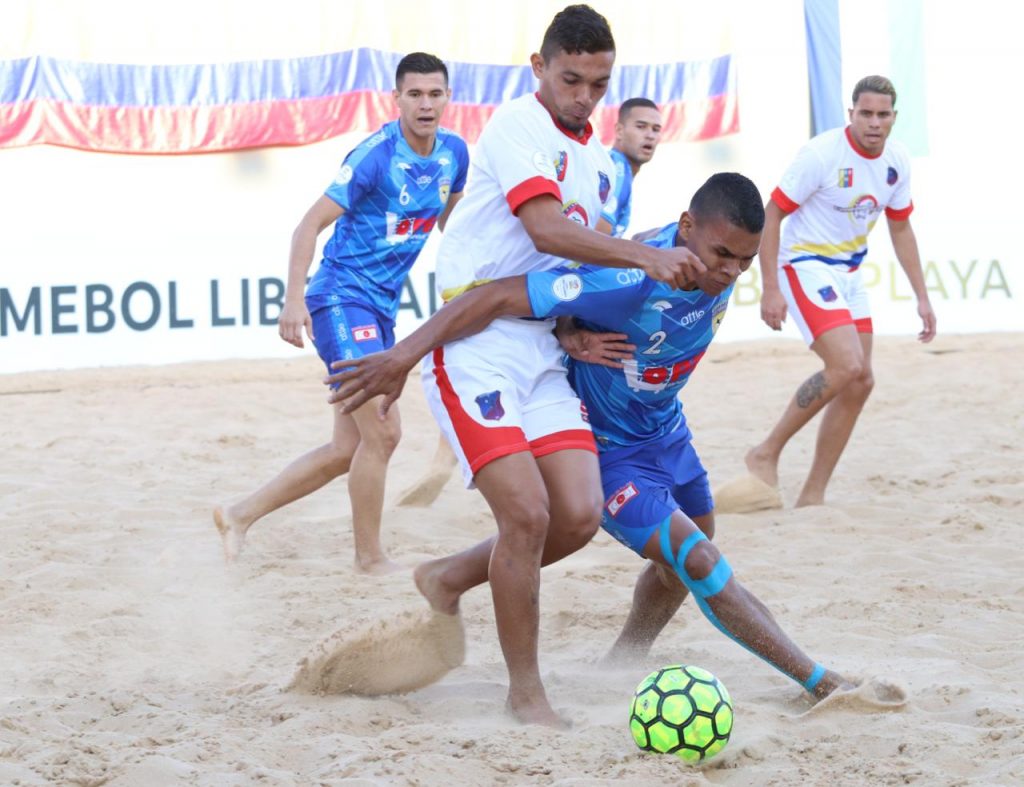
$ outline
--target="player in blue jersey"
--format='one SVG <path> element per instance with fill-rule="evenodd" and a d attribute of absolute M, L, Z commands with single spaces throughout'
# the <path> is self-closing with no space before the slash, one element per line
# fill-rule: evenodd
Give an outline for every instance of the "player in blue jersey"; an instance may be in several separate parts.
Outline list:
<path fill-rule="evenodd" d="M 394 324 L 405 279 L 435 224 L 442 228 L 463 191 L 468 169 L 468 150 L 462 138 L 438 125 L 450 95 L 446 65 L 434 55 L 413 52 L 399 61 L 393 95 L 400 116 L 350 151 L 332 184 L 305 214 L 292 236 L 287 289 L 279 323 L 280 338 L 302 348 L 304 332 L 313 341 L 325 365 L 385 349 L 394 344 Z M 266 484 L 240 501 L 214 509 L 214 516 L 229 563 L 239 555 L 248 528 L 264 515 L 313 491 L 348 471 L 357 569 L 370 573 L 384 573 L 398 568 L 384 555 L 379 536 L 387 464 L 401 434 L 397 411 L 382 422 L 370 406 L 350 412 L 335 409 L 332 440 L 298 458 Z M 306 280 L 318 235 L 333 223 L 334 230 L 324 249 L 322 262 L 307 286 Z"/>
<path fill-rule="evenodd" d="M 355 368 L 327 377 L 329 383 L 342 385 L 330 397 L 358 407 L 371 396 L 381 396 L 382 409 L 398 397 L 408 372 L 421 356 L 442 342 L 470 334 L 500 315 L 544 317 L 574 315 L 589 330 L 618 332 L 637 352 L 616 366 L 571 362 L 568 375 L 586 406 L 598 445 L 604 498 L 602 526 L 617 539 L 650 561 L 638 579 L 631 614 L 610 655 L 618 659 L 644 655 L 689 591 L 704 614 L 716 627 L 820 698 L 851 684 L 807 656 L 784 632 L 764 605 L 736 580 L 726 559 L 709 540 L 714 528 L 713 505 L 707 475 L 693 447 L 678 394 L 704 354 L 724 316 L 735 281 L 749 266 L 758 249 L 765 216 L 760 194 L 750 180 L 733 172 L 714 175 L 699 189 L 678 222 L 666 226 L 644 241 L 660 249 L 686 245 L 707 266 L 692 288 L 677 290 L 650 278 L 641 271 L 571 265 L 485 284 L 453 300 L 393 350 L 356 361 Z M 461 570 L 451 556 L 428 562 L 435 587 L 459 586 L 460 578 L 445 575 Z M 623 357 L 619 347 L 603 359 Z"/>
<path fill-rule="evenodd" d="M 609 152 L 616 169 L 615 187 L 604 207 L 598 226 L 599 230 L 617 237 L 623 237 L 629 224 L 631 215 L 633 181 L 643 165 L 652 159 L 661 137 L 663 125 L 661 114 L 654 102 L 646 98 L 636 97 L 627 100 L 621 104 L 615 129 L 615 140 Z"/>

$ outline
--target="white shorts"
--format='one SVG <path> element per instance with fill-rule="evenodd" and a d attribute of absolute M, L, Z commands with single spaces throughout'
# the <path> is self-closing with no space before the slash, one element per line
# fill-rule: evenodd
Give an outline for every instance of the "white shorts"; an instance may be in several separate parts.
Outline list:
<path fill-rule="evenodd" d="M 791 314 L 807 344 L 811 344 L 825 332 L 843 325 L 854 325 L 859 333 L 873 333 L 868 298 L 859 269 L 850 270 L 815 260 L 808 260 L 793 264 L 785 264 L 780 268 L 779 284 Z"/>
<path fill-rule="evenodd" d="M 552 322 L 501 317 L 479 334 L 445 345 L 423 360 L 422 377 L 427 400 L 438 424 L 458 457 L 467 487 L 473 487 L 472 478 L 486 464 L 501 457 L 528 450 L 536 457 L 568 449 L 581 449 L 596 452 L 596 445 L 582 404 L 568 383 L 560 346 L 552 333 Z"/>

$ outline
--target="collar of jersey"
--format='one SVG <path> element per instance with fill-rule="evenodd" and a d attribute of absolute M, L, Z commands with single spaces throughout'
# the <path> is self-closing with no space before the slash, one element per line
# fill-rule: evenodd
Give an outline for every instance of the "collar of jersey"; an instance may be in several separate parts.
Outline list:
<path fill-rule="evenodd" d="M 539 92 L 535 92 L 535 96 L 537 100 L 549 115 L 556 128 L 566 136 L 582 145 L 586 145 L 593 133 L 593 129 L 592 124 L 588 121 L 583 134 L 579 135 L 563 126 L 556 117 L 543 103 L 540 98 Z"/>
<path fill-rule="evenodd" d="M 845 127 L 845 134 L 848 141 L 853 150 L 859 155 L 864 158 L 873 160 L 879 158 L 884 151 L 884 146 L 882 151 L 875 155 L 872 155 L 863 150 L 856 142 L 851 133 L 850 126 Z"/>

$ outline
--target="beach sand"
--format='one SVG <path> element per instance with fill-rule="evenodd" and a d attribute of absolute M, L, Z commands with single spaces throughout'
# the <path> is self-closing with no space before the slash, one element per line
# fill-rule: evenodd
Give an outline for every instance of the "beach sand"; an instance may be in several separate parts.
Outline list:
<path fill-rule="evenodd" d="M 738 575 L 810 654 L 847 675 L 891 683 L 908 695 L 904 708 L 885 713 L 853 698 L 812 708 L 798 687 L 718 632 L 688 602 L 642 663 L 606 672 L 596 666 L 625 620 L 640 559 L 601 532 L 590 546 L 542 574 L 541 665 L 552 703 L 575 721 L 568 733 L 516 725 L 503 713 L 506 680 L 487 587 L 463 597 L 466 660 L 438 681 L 408 694 L 371 697 L 329 692 L 347 686 L 344 672 L 326 673 L 311 662 L 332 637 L 373 643 L 375 633 L 410 619 L 434 626 L 408 572 L 380 578 L 355 573 L 346 485 L 343 479 L 254 525 L 238 564 L 225 568 L 210 509 L 266 480 L 296 455 L 325 441 L 331 424 L 318 360 L 308 355 L 293 361 L 228 362 L 0 376 L 0 536 L 0 784 L 147 785 L 601 785 L 1011 785 L 1024 783 L 1024 363 L 1024 334 L 941 337 L 928 347 L 909 339 L 877 338 L 875 389 L 822 507 L 791 509 L 813 448 L 813 429 L 797 437 L 780 464 L 783 509 L 719 514 L 717 541 Z M 772 424 L 799 383 L 817 368 L 814 357 L 795 341 L 714 345 L 684 394 L 695 442 L 716 488 L 742 488 L 743 454 Z M 430 507 L 398 507 L 395 500 L 428 467 L 438 436 L 414 379 L 401 401 L 405 434 L 391 465 L 383 538 L 392 558 L 406 566 L 468 546 L 493 532 L 492 517 L 479 493 L 464 490 L 456 473 Z M 673 662 L 701 665 L 721 678 L 735 701 L 735 733 L 723 753 L 699 768 L 639 751 L 630 738 L 626 719 L 633 688 L 650 670 Z M 375 654 L 386 672 L 389 649 Z"/>

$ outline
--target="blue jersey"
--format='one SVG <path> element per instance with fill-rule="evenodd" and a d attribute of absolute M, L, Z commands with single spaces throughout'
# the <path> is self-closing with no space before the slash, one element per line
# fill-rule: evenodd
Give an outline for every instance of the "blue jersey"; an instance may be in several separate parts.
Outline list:
<path fill-rule="evenodd" d="M 324 250 L 324 259 L 307 287 L 306 300 L 309 309 L 341 303 L 352 303 L 369 307 L 393 321 L 397 312 L 404 281 L 451 194 L 464 190 L 469 161 L 467 146 L 460 136 L 439 128 L 431 155 L 421 157 L 408 146 L 397 120 L 388 123 L 350 152 L 325 194 L 344 209 Z"/>
<path fill-rule="evenodd" d="M 527 275 L 528 293 L 534 317 L 577 316 L 589 330 L 622 332 L 637 346 L 635 357 L 619 369 L 570 361 L 570 381 L 588 409 L 590 422 L 601 450 L 644 443 L 660 438 L 686 425 L 678 394 L 703 356 L 725 314 L 732 287 L 713 297 L 702 292 L 678 290 L 648 277 L 639 269 L 615 269 L 586 265 L 570 265 Z M 665 248 L 675 245 L 678 224 L 672 223 L 645 242 L 653 246 Z"/>
<path fill-rule="evenodd" d="M 601 217 L 611 225 L 613 237 L 623 237 L 630 221 L 633 174 L 630 163 L 624 154 L 613 148 L 608 152 L 615 166 L 615 188 L 605 204 Z"/>

